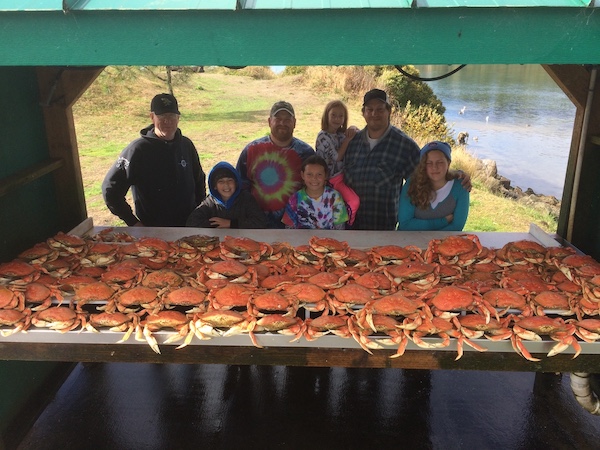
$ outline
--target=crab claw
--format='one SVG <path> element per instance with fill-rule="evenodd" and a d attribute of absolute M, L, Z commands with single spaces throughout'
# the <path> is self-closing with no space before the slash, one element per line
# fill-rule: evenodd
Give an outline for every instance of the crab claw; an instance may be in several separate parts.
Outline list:
<path fill-rule="evenodd" d="M 529 361 L 536 362 L 541 361 L 540 359 L 534 358 L 526 348 L 522 342 L 521 338 L 514 334 L 511 338 L 511 342 L 514 350 L 519 354 Z"/>
<path fill-rule="evenodd" d="M 551 349 L 547 355 L 549 357 L 554 356 L 566 350 L 569 346 L 573 346 L 575 350 L 575 354 L 572 358 L 576 358 L 580 353 L 582 349 L 580 345 L 576 339 L 572 336 L 568 336 L 563 338 Z"/>
<path fill-rule="evenodd" d="M 143 330 L 143 335 L 150 346 L 155 353 L 160 354 L 161 354 L 158 344 L 148 327 L 144 327 Z"/>
<path fill-rule="evenodd" d="M 400 342 L 396 353 L 390 356 L 390 358 L 396 358 L 404 355 L 406 348 L 407 345 L 409 341 L 407 337 L 404 335 L 400 335 Z"/>

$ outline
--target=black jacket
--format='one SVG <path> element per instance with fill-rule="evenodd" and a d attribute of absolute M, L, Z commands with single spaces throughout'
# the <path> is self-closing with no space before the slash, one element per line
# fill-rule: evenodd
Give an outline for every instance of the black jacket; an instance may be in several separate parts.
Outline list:
<path fill-rule="evenodd" d="M 133 227 L 139 220 L 146 226 L 184 226 L 187 218 L 197 205 L 203 201 L 206 195 L 205 182 L 206 176 L 202 169 L 196 148 L 190 139 L 182 135 L 178 128 L 173 141 L 165 141 L 157 138 L 152 125 L 140 131 L 141 137 L 130 143 L 121 153 L 116 163 L 109 170 L 102 185 L 103 197 L 110 211 L 122 219 L 128 225 Z M 124 197 L 131 186 L 135 207 L 135 215 Z"/>
<path fill-rule="evenodd" d="M 215 228 L 210 224 L 209 219 L 213 217 L 217 217 L 231 220 L 230 228 L 242 228 L 249 229 L 266 228 L 266 216 L 251 193 L 241 190 L 241 179 L 239 174 L 235 168 L 230 164 L 226 162 L 219 162 L 211 171 L 208 178 L 208 183 L 210 194 L 190 215 L 185 226 L 204 228 Z M 236 179 L 236 192 L 224 203 L 216 188 L 216 184 L 213 179 L 213 175 L 217 169 L 228 169 Z"/>

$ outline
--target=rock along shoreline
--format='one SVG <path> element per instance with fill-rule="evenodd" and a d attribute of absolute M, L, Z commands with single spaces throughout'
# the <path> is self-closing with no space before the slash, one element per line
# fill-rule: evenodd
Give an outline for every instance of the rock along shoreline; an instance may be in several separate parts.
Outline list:
<path fill-rule="evenodd" d="M 549 215 L 557 221 L 560 214 L 561 203 L 556 197 L 536 193 L 529 187 L 525 192 L 519 187 L 515 187 L 511 186 L 511 180 L 498 174 L 496 161 L 489 159 L 477 159 L 477 176 L 489 180 L 489 185 L 493 193 L 512 199 L 527 206 Z"/>

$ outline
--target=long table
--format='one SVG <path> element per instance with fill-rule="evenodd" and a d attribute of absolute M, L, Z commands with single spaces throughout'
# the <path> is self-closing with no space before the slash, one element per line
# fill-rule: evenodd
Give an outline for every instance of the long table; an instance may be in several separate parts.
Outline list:
<path fill-rule="evenodd" d="M 253 345 L 248 335 L 215 338 L 208 340 L 193 339 L 187 347 L 176 349 L 180 342 L 168 344 L 163 343 L 174 332 L 162 331 L 154 333 L 162 354 L 155 354 L 146 342 L 136 341 L 133 336 L 125 343 L 117 343 L 124 333 L 105 331 L 94 333 L 86 330 L 63 333 L 31 327 L 27 333 L 20 332 L 0 339 L 0 359 L 10 360 L 87 362 L 124 362 L 309 366 L 316 367 L 330 366 L 351 367 L 473 370 L 600 373 L 600 343 L 581 342 L 582 352 L 576 359 L 572 347 L 553 357 L 545 356 L 555 343 L 549 339 L 538 342 L 525 342 L 527 349 L 542 360 L 538 362 L 527 361 L 513 350 L 510 341 L 493 342 L 484 338 L 471 340 L 489 350 L 485 352 L 479 352 L 465 345 L 463 358 L 456 360 L 456 340 L 452 340 L 450 346 L 439 349 L 423 349 L 410 342 L 403 357 L 390 358 L 396 351 L 395 347 L 374 350 L 372 355 L 364 351 L 354 340 L 328 335 L 311 342 L 303 338 L 295 342 L 290 342 L 290 336 L 274 333 L 257 333 L 257 339 L 264 348 L 258 348 Z M 441 239 L 455 232 L 392 232 L 297 230 L 228 230 L 185 228 L 150 228 L 132 227 L 119 229 L 114 232 L 125 232 L 136 238 L 151 236 L 173 241 L 185 236 L 200 234 L 215 236 L 244 236 L 267 242 L 287 242 L 294 246 L 307 243 L 311 236 L 325 236 L 347 241 L 352 247 L 361 248 L 392 244 L 405 246 L 410 245 L 426 248 L 431 239 Z M 485 247 L 499 248 L 508 242 L 526 239 L 535 240 L 546 246 L 560 246 L 558 239 L 532 226 L 529 233 L 475 233 Z M 93 235 L 106 228 L 93 226 L 89 219 L 71 232 L 83 235 Z M 439 338 L 427 337 L 426 342 L 439 342 Z"/>

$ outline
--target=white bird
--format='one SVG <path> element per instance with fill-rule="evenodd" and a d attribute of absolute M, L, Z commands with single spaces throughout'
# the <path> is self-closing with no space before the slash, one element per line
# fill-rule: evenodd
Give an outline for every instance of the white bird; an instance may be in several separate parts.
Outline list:
<path fill-rule="evenodd" d="M 459 112 L 459 114 L 464 114 L 465 110 L 466 110 L 466 106 L 463 106 Z"/>
<path fill-rule="evenodd" d="M 474 136 L 473 139 L 474 140 L 477 142 L 478 141 L 478 137 L 476 136 Z"/>
<path fill-rule="evenodd" d="M 489 116 L 486 116 L 485 121 L 486 119 L 486 123 L 489 122 Z"/>

